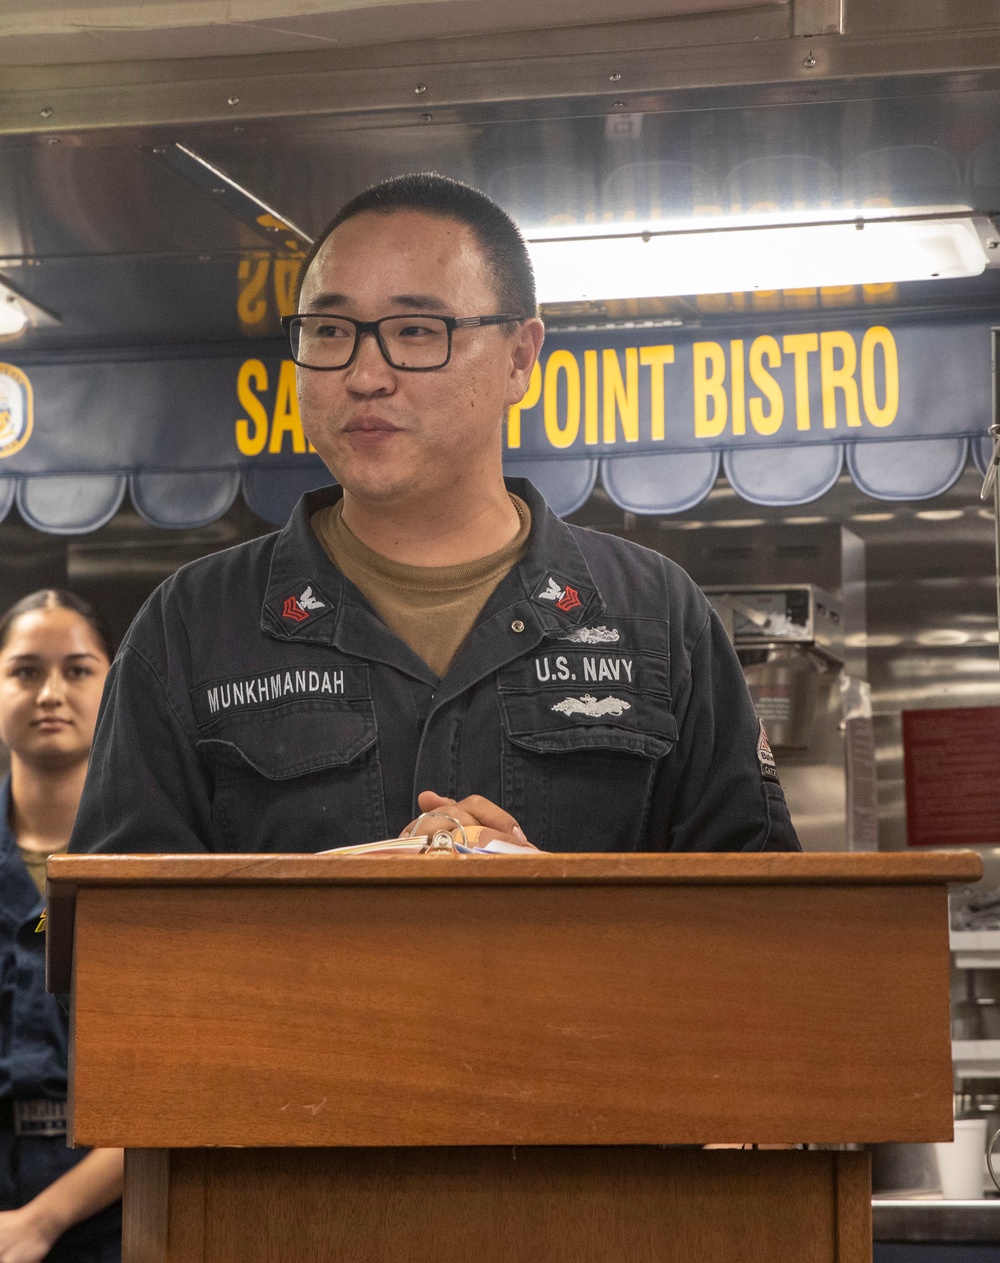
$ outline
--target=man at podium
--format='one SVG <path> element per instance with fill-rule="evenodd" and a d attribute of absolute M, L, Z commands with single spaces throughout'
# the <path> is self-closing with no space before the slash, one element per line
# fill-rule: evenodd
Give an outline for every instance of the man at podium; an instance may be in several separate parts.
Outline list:
<path fill-rule="evenodd" d="M 414 174 L 375 185 L 341 208 L 304 263 L 298 314 L 285 318 L 304 431 L 338 483 L 304 496 L 283 530 L 184 567 L 153 594 L 129 631 L 109 678 L 72 849 L 111 852 L 308 852 L 395 836 L 421 810 L 440 809 L 507 841 L 558 851 L 795 850 L 798 846 L 767 742 L 748 695 L 736 655 L 702 594 L 678 567 L 658 553 L 559 521 L 528 481 L 502 477 L 502 437 L 506 412 L 524 396 L 543 341 L 529 256 L 516 226 L 500 208 L 476 190 L 439 176 Z"/>

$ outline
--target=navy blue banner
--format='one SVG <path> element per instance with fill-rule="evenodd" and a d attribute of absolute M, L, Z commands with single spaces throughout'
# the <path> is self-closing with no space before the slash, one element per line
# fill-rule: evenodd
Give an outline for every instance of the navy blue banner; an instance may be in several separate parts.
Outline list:
<path fill-rule="evenodd" d="M 555 335 L 548 339 L 524 403 L 510 414 L 508 449 L 531 459 L 575 455 L 607 458 L 664 452 L 737 451 L 766 447 L 798 447 L 871 440 L 957 437 L 982 434 L 990 423 L 990 334 L 986 323 L 935 325 L 844 321 L 811 328 L 778 325 L 732 336 L 667 328 Z"/>
<path fill-rule="evenodd" d="M 734 336 L 668 327 L 550 334 L 523 404 L 510 412 L 506 435 L 509 462 L 627 457 L 670 453 L 745 452 L 756 448 L 805 447 L 870 441 L 957 438 L 983 434 L 990 423 L 990 340 L 988 323 L 908 324 L 828 320 L 813 327 L 774 324 Z M 270 343 L 261 353 L 0 365 L 0 475 L 217 470 L 320 466 L 303 433 L 296 399 L 294 366 Z"/>

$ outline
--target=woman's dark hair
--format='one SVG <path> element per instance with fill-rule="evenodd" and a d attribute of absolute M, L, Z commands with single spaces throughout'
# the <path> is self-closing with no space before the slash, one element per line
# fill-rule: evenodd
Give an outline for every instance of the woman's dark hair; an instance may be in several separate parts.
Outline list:
<path fill-rule="evenodd" d="M 115 647 L 109 630 L 103 619 L 89 603 L 70 591 L 59 589 L 43 589 L 25 596 L 8 609 L 0 618 L 0 652 L 4 648 L 14 622 L 23 615 L 37 610 L 66 609 L 79 614 L 87 623 L 110 662 L 114 658 Z"/>

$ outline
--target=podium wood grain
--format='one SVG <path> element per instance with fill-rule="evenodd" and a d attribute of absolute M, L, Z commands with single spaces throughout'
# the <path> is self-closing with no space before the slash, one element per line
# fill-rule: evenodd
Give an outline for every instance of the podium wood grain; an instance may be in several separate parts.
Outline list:
<path fill-rule="evenodd" d="M 684 1149 L 579 1147 L 574 1149 L 500 1148 L 179 1150 L 129 1152 L 124 1258 L 131 1263 L 403 1263 L 731 1263 L 871 1263 L 870 1180 L 867 1154 L 851 1152 L 708 1152 Z"/>
<path fill-rule="evenodd" d="M 952 1134 L 946 878 L 975 877 L 979 857 L 959 856 L 570 856 L 485 860 L 339 860 L 308 857 L 68 858 L 50 863 L 54 945 L 75 954 L 73 1134 L 76 1143 L 144 1148 L 212 1145 L 313 1146 L 763 1142 L 930 1141 Z"/>
<path fill-rule="evenodd" d="M 701 1150 L 701 1143 L 941 1140 L 951 1136 L 947 882 L 979 878 L 979 857 L 959 855 L 546 856 L 488 860 L 334 860 L 303 856 L 71 857 L 49 861 L 50 980 L 72 994 L 72 1128 L 76 1143 L 126 1146 L 125 1263 L 733 1263 L 871 1263 L 870 1178 L 866 1154 L 855 1152 Z"/>

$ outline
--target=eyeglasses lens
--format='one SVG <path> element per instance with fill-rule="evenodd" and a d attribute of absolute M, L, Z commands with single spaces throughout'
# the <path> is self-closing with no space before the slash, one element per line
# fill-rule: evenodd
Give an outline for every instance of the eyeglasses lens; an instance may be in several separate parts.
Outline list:
<path fill-rule="evenodd" d="M 449 348 L 448 327 L 444 321 L 434 317 L 399 316 L 379 321 L 379 328 L 386 358 L 393 367 L 408 369 L 436 368 L 447 363 Z M 349 321 L 335 317 L 309 317 L 292 322 L 291 339 L 294 358 L 304 366 L 318 368 L 341 368 L 349 362 L 354 351 L 356 332 L 354 325 Z"/>
<path fill-rule="evenodd" d="M 398 317 L 385 320 L 380 327 L 389 362 L 399 368 L 432 368 L 442 366 L 448 359 L 448 329 L 444 322 L 432 317 Z"/>
<path fill-rule="evenodd" d="M 300 364 L 320 368 L 332 368 L 341 367 L 348 362 L 353 351 L 356 333 L 354 326 L 348 321 L 325 317 L 316 319 L 308 319 L 292 322 L 290 333 L 294 357 Z"/>

